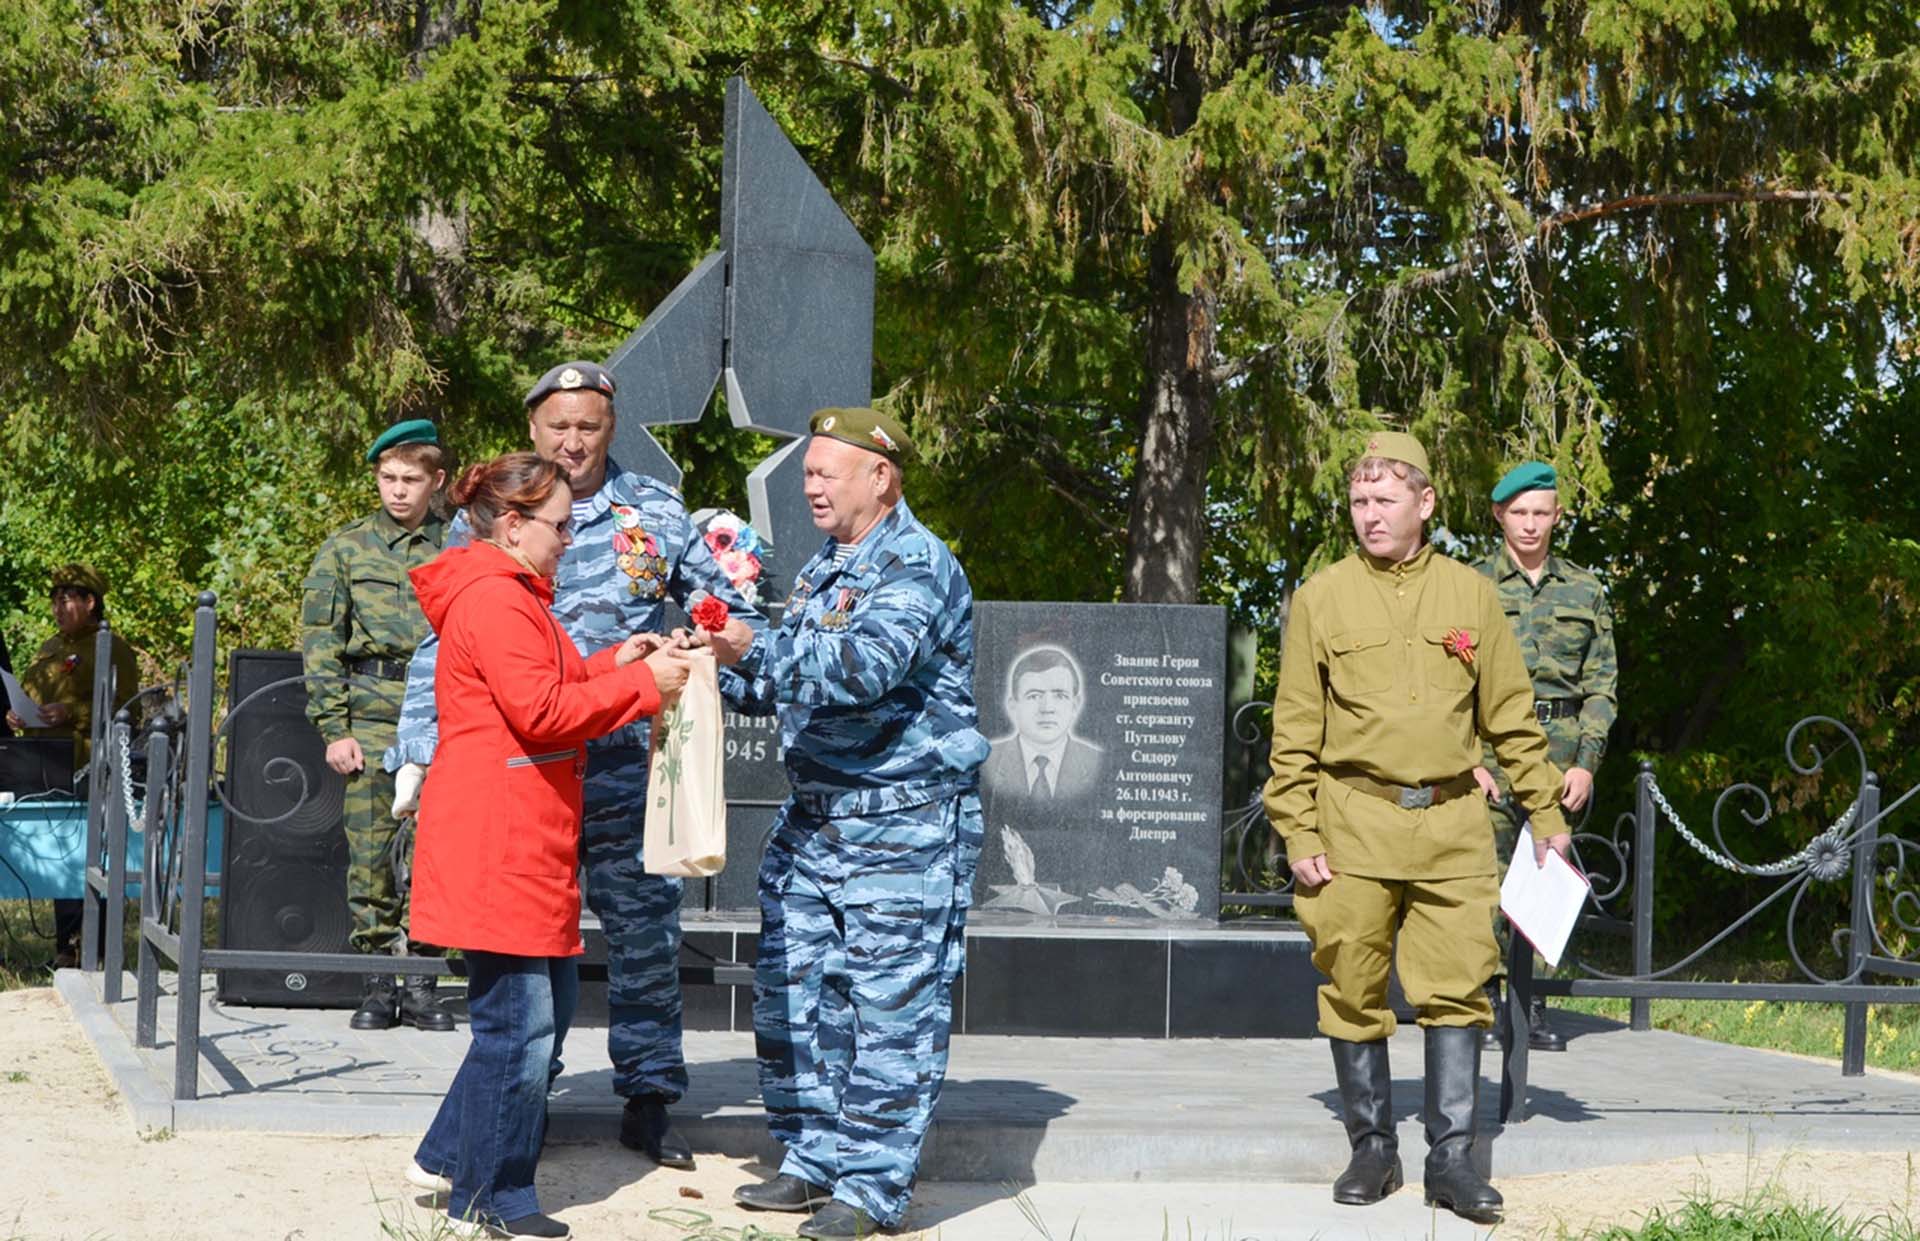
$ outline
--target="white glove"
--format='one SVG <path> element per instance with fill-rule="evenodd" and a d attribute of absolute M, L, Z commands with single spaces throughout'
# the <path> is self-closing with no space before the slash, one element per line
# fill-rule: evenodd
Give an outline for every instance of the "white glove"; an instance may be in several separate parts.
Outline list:
<path fill-rule="evenodd" d="M 395 775 L 396 793 L 392 808 L 392 817 L 397 820 L 413 815 L 418 811 L 421 791 L 426 774 L 426 768 L 420 764 L 408 762 Z"/>

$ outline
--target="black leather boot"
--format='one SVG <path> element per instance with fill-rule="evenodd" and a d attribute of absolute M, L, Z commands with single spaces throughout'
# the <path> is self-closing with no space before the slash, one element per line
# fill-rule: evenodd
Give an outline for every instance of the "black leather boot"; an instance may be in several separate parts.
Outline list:
<path fill-rule="evenodd" d="M 350 1028 L 364 1031 L 389 1029 L 397 1025 L 400 1019 L 392 975 L 369 975 L 366 979 L 362 1003 L 350 1019 Z"/>
<path fill-rule="evenodd" d="M 628 1100 L 623 1111 L 619 1139 L 623 1145 L 646 1155 L 660 1166 L 688 1170 L 696 1166 L 690 1146 L 673 1126 L 664 1100 L 654 1096 L 635 1096 Z"/>
<path fill-rule="evenodd" d="M 736 1202 L 751 1209 L 772 1211 L 811 1212 L 826 1205 L 831 1199 L 831 1190 L 789 1174 L 782 1173 L 765 1182 L 752 1182 L 737 1188 L 733 1196 Z"/>
<path fill-rule="evenodd" d="M 1425 1027 L 1425 1129 L 1429 1148 L 1424 1168 L 1425 1203 L 1447 1207 L 1462 1217 L 1481 1224 L 1499 1222 L 1503 1206 L 1502 1196 L 1474 1169 L 1473 1148 L 1476 1135 L 1481 1031 L 1468 1027 Z"/>
<path fill-rule="evenodd" d="M 1528 1045 L 1533 1050 L 1552 1052 L 1564 1052 L 1567 1047 L 1566 1039 L 1552 1028 L 1549 1022 L 1547 1007 L 1541 997 L 1532 997 L 1529 1007 L 1529 1030 Z"/>
<path fill-rule="evenodd" d="M 1357 1042 L 1332 1038 L 1330 1042 L 1352 1155 L 1345 1171 L 1334 1181 L 1333 1198 L 1338 1204 L 1365 1205 L 1376 1202 L 1400 1188 L 1404 1181 L 1392 1112 L 1388 1045 L 1385 1039 Z"/>
<path fill-rule="evenodd" d="M 398 996 L 398 1013 L 400 1022 L 424 1031 L 447 1032 L 455 1028 L 454 1016 L 436 999 L 436 980 L 433 976 L 409 975 L 404 978 Z"/>

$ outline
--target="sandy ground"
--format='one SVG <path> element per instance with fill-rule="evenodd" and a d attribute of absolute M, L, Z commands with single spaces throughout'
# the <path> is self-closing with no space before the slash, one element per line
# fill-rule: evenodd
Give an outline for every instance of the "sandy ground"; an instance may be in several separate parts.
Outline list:
<path fill-rule="evenodd" d="M 433 1237 L 435 1215 L 399 1181 L 413 1144 L 406 1138 L 335 1138 L 247 1133 L 137 1133 L 103 1069 L 55 991 L 43 988 L 0 994 L 0 1238 L 166 1241 Z M 1510 1211 L 1498 1236 L 1549 1237 L 1597 1223 L 1630 1223 L 1649 1208 L 1703 1192 L 1734 1201 L 1770 1183 L 1799 1199 L 1833 1205 L 1855 1216 L 1914 1214 L 1920 1174 L 1910 1154 L 1806 1151 L 1779 1157 L 1717 1157 L 1502 1180 Z M 797 1219 L 748 1214 L 728 1205 L 732 1187 L 767 1171 L 709 1156 L 690 1174 L 655 1169 L 613 1144 L 580 1142 L 551 1146 L 541 1166 L 542 1203 L 586 1238 L 687 1241 L 691 1228 L 648 1217 L 664 1209 L 699 1212 L 730 1231 L 751 1224 L 784 1233 Z M 1126 1232 L 1106 1229 L 1081 1233 L 1082 1241 L 1121 1241 Z M 1238 1216 L 1250 1234 L 1272 1235 L 1273 1223 Z M 1277 1213 L 1288 1195 L 1324 1189 L 1275 1186 Z M 1179 1219 L 1178 1186 L 1167 1186 L 1167 1209 Z M 1161 1236 L 1158 1217 L 1140 1235 Z"/>

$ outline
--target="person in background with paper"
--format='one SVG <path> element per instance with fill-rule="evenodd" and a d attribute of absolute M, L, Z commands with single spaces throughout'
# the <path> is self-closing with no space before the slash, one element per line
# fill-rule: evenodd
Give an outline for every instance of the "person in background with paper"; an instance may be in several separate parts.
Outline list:
<path fill-rule="evenodd" d="M 1492 491 L 1493 513 L 1503 532 L 1503 547 L 1475 567 L 1493 581 L 1517 637 L 1533 683 L 1535 715 L 1549 742 L 1551 760 L 1566 773 L 1560 804 L 1571 815 L 1580 815 L 1588 807 L 1594 781 L 1616 713 L 1617 668 L 1611 607 L 1603 584 L 1594 573 L 1551 553 L 1551 537 L 1562 513 L 1557 494 L 1557 475 L 1552 465 L 1534 460 L 1512 468 Z M 1497 855 L 1503 868 L 1511 860 L 1528 818 L 1506 792 L 1507 782 L 1489 750 L 1477 775 L 1493 804 Z M 1543 1051 L 1565 1051 L 1567 1041 L 1550 1027 L 1544 998 L 1535 995 L 1529 1007 L 1528 1047 Z M 1489 999 L 1498 1005 L 1499 977 L 1488 982 Z M 1496 919 L 1496 932 L 1504 939 L 1506 919 Z M 1486 1045 L 1498 1046 L 1491 1030 Z"/>
<path fill-rule="evenodd" d="M 734 1198 L 748 1208 L 812 1213 L 797 1229 L 806 1238 L 863 1238 L 899 1225 L 912 1193 L 924 1138 L 944 1078 L 951 1021 L 951 988 L 964 960 L 964 924 L 984 832 L 978 781 L 990 746 L 977 729 L 971 589 L 949 548 L 915 518 L 902 497 L 901 466 L 913 450 L 898 420 L 872 409 L 822 409 L 812 417 L 803 484 L 814 522 L 829 539 L 798 573 L 779 627 L 756 642 L 738 667 L 751 678 L 751 714 L 777 712 L 791 793 L 773 823 L 758 879 L 762 923 L 754 993 L 754 1022 L 761 1088 L 772 1134 L 788 1149 L 776 1177 L 737 1188 Z"/>
<path fill-rule="evenodd" d="M 1498 956 L 1491 921 L 1498 895 L 1491 822 L 1473 775 L 1482 736 L 1490 740 L 1547 845 L 1564 852 L 1569 842 L 1557 801 L 1563 782 L 1534 716 L 1532 685 L 1492 584 L 1470 568 L 1435 553 L 1424 530 L 1437 501 L 1424 448 L 1407 433 L 1372 433 L 1349 475 L 1349 511 L 1360 549 L 1310 578 L 1293 595 L 1283 643 L 1264 808 L 1287 850 L 1296 885 L 1294 909 L 1313 945 L 1313 964 L 1329 979 L 1318 991 L 1318 1028 L 1330 1041 L 1353 1156 L 1332 1190 L 1337 1203 L 1369 1204 L 1396 1190 L 1404 1180 L 1392 1114 L 1387 1040 L 1396 1025 L 1386 997 L 1394 957 L 1425 1038 L 1426 1200 L 1478 1222 L 1498 1220 L 1503 1199 L 1472 1164 L 1481 1037 L 1493 1014 L 1482 987 Z"/>
<path fill-rule="evenodd" d="M 72 737 L 76 772 L 90 761 L 96 640 L 105 615 L 106 578 L 84 563 L 69 563 L 55 570 L 50 579 L 50 603 L 56 630 L 18 675 L 18 688 L 40 712 L 37 726 L 10 702 L 6 720 L 9 726 L 27 736 Z M 80 898 L 54 900 L 56 967 L 76 964 L 84 905 Z M 139 691 L 136 651 L 115 631 L 109 639 L 116 705 L 133 700 Z"/>
<path fill-rule="evenodd" d="M 616 423 L 614 378 L 604 367 L 583 359 L 554 366 L 536 380 L 524 399 L 533 451 L 564 469 L 572 494 L 573 541 L 563 552 L 554 581 L 553 614 L 581 650 L 615 645 L 634 633 L 663 633 L 669 599 L 686 609 L 703 590 L 726 603 L 731 646 L 743 649 L 766 621 L 737 591 L 692 521 L 679 492 L 660 480 L 624 469 L 609 456 Z M 587 902 L 601 922 L 608 950 L 608 1043 L 613 1089 L 625 1101 L 618 1141 L 663 1166 L 691 1169 L 694 1152 L 672 1125 L 668 1110 L 687 1090 L 679 970 L 682 879 L 648 873 L 642 857 L 650 759 L 648 727 L 630 723 L 588 743 L 583 839 Z M 430 636 L 411 660 L 395 745 L 384 759 L 400 790 L 418 789 L 417 773 L 406 768 L 431 764 L 439 736 L 433 684 L 439 642 Z M 716 674 L 723 699 L 739 702 L 745 682 L 724 666 Z M 466 514 L 455 514 L 446 543 L 456 547 L 473 537 Z M 553 1074 L 559 1074 L 563 1038 L 555 1043 Z M 396 814 L 411 809 L 397 793 Z"/>

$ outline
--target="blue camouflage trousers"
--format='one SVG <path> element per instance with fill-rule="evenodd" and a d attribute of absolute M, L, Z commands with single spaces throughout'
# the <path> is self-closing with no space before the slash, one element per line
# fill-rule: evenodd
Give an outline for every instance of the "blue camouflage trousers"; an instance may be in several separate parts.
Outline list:
<path fill-rule="evenodd" d="M 958 798 L 861 817 L 819 818 L 787 802 L 773 826 L 758 879 L 762 922 L 754 992 L 754 1019 L 759 1076 L 772 1134 L 789 1149 L 779 1171 L 823 1186 L 885 1227 L 899 1223 L 911 1196 L 923 1142 L 946 1071 L 951 1021 L 951 988 L 964 964 L 964 923 L 984 831 L 979 796 L 970 791 Z"/>
<path fill-rule="evenodd" d="M 615 1092 L 622 1097 L 657 1096 L 670 1103 L 684 1095 L 688 1082 L 682 1043 L 682 999 L 679 979 L 681 879 L 645 873 L 641 858 L 648 773 L 647 751 L 638 747 L 590 749 L 584 791 L 583 854 L 586 878 L 586 901 L 600 922 L 608 944 L 608 1040 Z M 561 1048 L 556 1045 L 553 1056 L 557 1067 Z"/>

